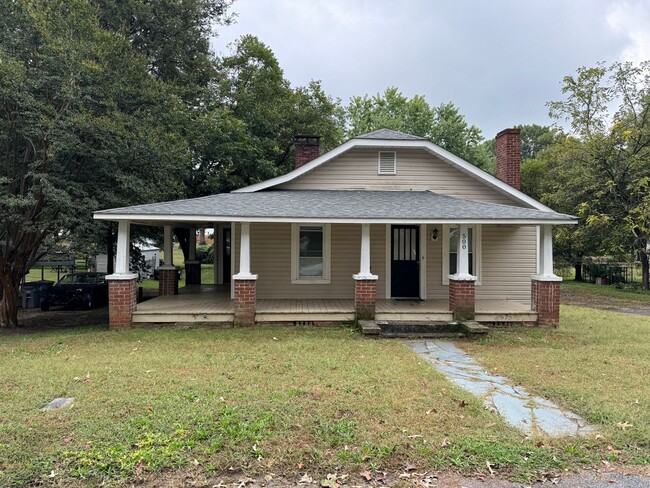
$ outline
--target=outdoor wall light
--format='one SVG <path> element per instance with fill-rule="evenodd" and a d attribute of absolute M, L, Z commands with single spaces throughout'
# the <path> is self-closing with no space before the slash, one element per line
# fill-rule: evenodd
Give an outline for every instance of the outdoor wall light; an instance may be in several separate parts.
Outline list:
<path fill-rule="evenodd" d="M 431 239 L 432 241 L 436 241 L 438 238 L 439 231 L 438 231 L 437 227 L 434 227 L 434 228 L 431 235 Z"/>

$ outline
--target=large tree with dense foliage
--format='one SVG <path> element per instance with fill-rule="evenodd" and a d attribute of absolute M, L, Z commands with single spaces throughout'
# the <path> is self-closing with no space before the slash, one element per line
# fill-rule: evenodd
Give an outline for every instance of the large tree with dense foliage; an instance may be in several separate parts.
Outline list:
<path fill-rule="evenodd" d="M 291 149 L 295 134 L 320 134 L 322 148 L 327 151 L 340 143 L 342 136 L 341 111 L 338 101 L 327 96 L 318 82 L 312 82 L 304 87 L 292 87 L 286 78 L 272 50 L 253 35 L 246 35 L 234 42 L 231 53 L 218 60 L 216 65 L 217 75 L 208 92 L 203 106 L 195 111 L 191 138 L 193 142 L 195 165 L 187 186 L 188 196 L 197 196 L 226 191 L 268 179 L 293 169 L 294 161 Z"/>
<path fill-rule="evenodd" d="M 99 207 L 118 206 L 179 195 L 178 181 L 187 152 L 185 143 L 171 128 L 176 115 L 185 108 L 165 86 L 150 75 L 148 59 L 134 51 L 128 38 L 101 28 L 99 11 L 87 0 L 18 0 L 0 3 L 0 218 L 0 279 L 3 295 L 0 305 L 2 326 L 17 326 L 17 296 L 20 280 L 39 255 L 46 239 L 65 236 L 70 229 L 83 230 L 92 222 L 92 211 Z"/>
<path fill-rule="evenodd" d="M 624 255 L 633 253 L 641 260 L 644 288 L 648 289 L 648 244 L 650 232 L 650 61 L 639 64 L 622 63 L 577 69 L 577 76 L 566 76 L 563 81 L 565 100 L 549 103 L 551 117 L 569 122 L 571 134 L 560 142 L 542 153 L 542 160 L 547 174 L 543 199 L 559 210 L 581 215 L 581 224 L 573 230 L 563 230 L 568 246 L 577 258 L 587 250 L 603 254 Z M 617 107 L 612 114 L 609 107 Z"/>
<path fill-rule="evenodd" d="M 405 96 L 395 87 L 389 87 L 383 94 L 359 96 L 352 97 L 345 110 L 347 132 L 347 136 L 351 137 L 383 128 L 392 129 L 426 138 L 445 149 L 485 170 L 493 171 L 494 162 L 483 143 L 483 137 L 478 127 L 468 124 L 458 108 L 451 102 L 434 107 L 430 106 L 423 96 L 417 95 L 410 99 Z"/>

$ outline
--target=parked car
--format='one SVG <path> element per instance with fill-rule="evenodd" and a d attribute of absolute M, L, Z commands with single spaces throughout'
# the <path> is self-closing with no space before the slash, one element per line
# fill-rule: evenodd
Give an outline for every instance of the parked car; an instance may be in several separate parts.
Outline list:
<path fill-rule="evenodd" d="M 53 306 L 62 306 L 68 309 L 72 309 L 81 308 L 88 309 L 108 303 L 108 287 L 105 279 L 106 273 L 85 272 L 80 273 L 73 273 L 64 275 L 58 282 L 51 287 L 49 292 L 46 297 L 42 299 L 40 304 L 41 310 L 46 311 Z"/>

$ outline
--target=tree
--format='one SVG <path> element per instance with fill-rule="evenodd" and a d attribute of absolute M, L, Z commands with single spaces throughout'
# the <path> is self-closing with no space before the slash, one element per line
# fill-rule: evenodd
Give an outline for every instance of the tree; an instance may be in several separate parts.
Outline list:
<path fill-rule="evenodd" d="M 582 218 L 580 230 L 584 239 L 595 240 L 599 252 L 617 255 L 633 252 L 641 260 L 643 289 L 648 289 L 649 283 L 648 242 L 650 231 L 648 224 L 650 165 L 650 61 L 637 65 L 626 63 L 615 63 L 610 66 L 601 64 L 592 68 L 579 68 L 576 77 L 568 76 L 563 79 L 563 92 L 567 95 L 565 100 L 549 103 L 550 116 L 569 122 L 573 136 L 568 137 L 552 150 L 557 156 L 549 160 L 548 173 L 551 181 L 546 199 L 555 202 L 558 209 L 579 214 Z M 610 113 L 609 106 L 617 106 L 615 113 Z"/>
<path fill-rule="evenodd" d="M 352 97 L 345 111 L 345 115 L 348 138 L 383 128 L 395 130 L 426 138 L 456 155 L 488 171 L 492 165 L 489 154 L 482 144 L 483 138 L 479 128 L 468 124 L 458 108 L 451 102 L 442 104 L 437 107 L 431 107 L 423 96 L 417 95 L 410 99 L 405 96 L 396 87 L 388 87 L 383 95 Z"/>
<path fill-rule="evenodd" d="M 547 174 L 546 159 L 536 157 L 543 151 L 564 139 L 565 134 L 558 130 L 548 126 L 541 126 L 536 124 L 516 125 L 515 127 L 520 129 L 521 141 L 521 188 L 524 193 L 538 200 L 542 198 L 543 181 Z"/>
<path fill-rule="evenodd" d="M 147 59 L 150 73 L 159 79 L 168 83 L 173 83 L 184 98 L 190 100 L 200 95 L 200 88 L 206 86 L 214 79 L 215 73 L 214 59 L 210 49 L 210 37 L 215 34 L 215 26 L 229 24 L 232 20 L 229 10 L 233 0 L 165 0 L 153 1 L 131 0 L 91 0 L 97 6 L 102 27 L 125 36 L 130 41 L 133 48 Z"/>
<path fill-rule="evenodd" d="M 185 142 L 169 129 L 172 120 L 183 108 L 178 99 L 150 75 L 146 59 L 134 51 L 127 39 L 101 28 L 98 11 L 86 0 L 22 0 L 0 3 L 0 205 L 0 282 L 2 286 L 1 326 L 17 326 L 17 296 L 20 280 L 42 253 L 44 241 L 66 237 L 72 229 L 78 234 L 92 227 L 92 211 L 102 207 L 114 207 L 179 195 L 180 163 L 187 155 Z"/>
<path fill-rule="evenodd" d="M 201 110 L 196 110 L 191 137 L 195 157 L 194 170 L 188 182 L 188 196 L 192 197 L 231 190 L 271 178 L 293 169 L 294 163 L 291 148 L 295 134 L 320 134 L 322 148 L 327 150 L 336 146 L 343 136 L 340 127 L 341 111 L 338 102 L 327 96 L 318 82 L 312 81 L 308 86 L 293 88 L 286 79 L 272 50 L 253 36 L 246 34 L 235 43 L 231 53 L 218 61 L 216 78 Z"/>

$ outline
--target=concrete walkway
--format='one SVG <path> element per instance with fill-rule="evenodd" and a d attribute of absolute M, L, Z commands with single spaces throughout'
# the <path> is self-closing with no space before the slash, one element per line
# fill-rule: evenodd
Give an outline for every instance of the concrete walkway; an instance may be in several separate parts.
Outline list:
<path fill-rule="evenodd" d="M 425 340 L 407 340 L 403 342 L 410 347 L 421 357 L 432 364 L 453 383 L 483 400 L 485 408 L 498 413 L 511 425 L 530 435 L 567 436 L 580 436 L 596 432 L 583 419 L 573 413 L 561 410 L 556 404 L 540 397 L 530 395 L 523 387 L 513 385 L 503 376 L 492 375 L 483 368 L 470 356 L 450 342 Z"/>

